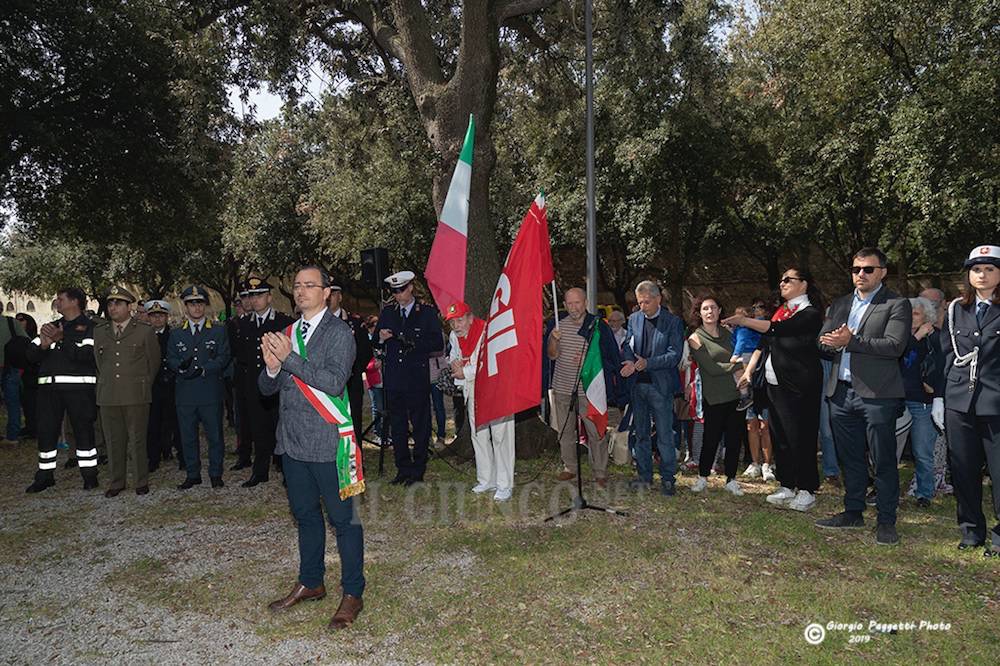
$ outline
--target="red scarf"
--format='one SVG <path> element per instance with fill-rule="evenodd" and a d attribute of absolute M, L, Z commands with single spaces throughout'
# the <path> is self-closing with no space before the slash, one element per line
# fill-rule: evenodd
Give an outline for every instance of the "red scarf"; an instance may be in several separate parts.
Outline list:
<path fill-rule="evenodd" d="M 771 319 L 772 322 L 780 321 L 784 321 L 790 318 L 796 312 L 800 305 L 796 305 L 793 309 L 788 307 L 787 303 L 783 303 L 774 313 Z"/>
<path fill-rule="evenodd" d="M 485 321 L 474 317 L 466 337 L 457 336 L 463 361 L 470 359 L 477 346 L 485 326 Z"/>

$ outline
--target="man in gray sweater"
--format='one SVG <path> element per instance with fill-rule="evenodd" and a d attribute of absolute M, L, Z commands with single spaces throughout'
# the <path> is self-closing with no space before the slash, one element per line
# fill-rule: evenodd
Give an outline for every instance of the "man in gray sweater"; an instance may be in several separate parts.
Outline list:
<path fill-rule="evenodd" d="M 302 317 L 285 331 L 265 334 L 260 343 L 266 367 L 257 380 L 262 395 L 280 394 L 276 454 L 281 455 L 290 507 L 298 526 L 300 564 L 298 581 L 288 596 L 270 604 L 271 611 L 283 611 L 302 601 L 322 599 L 326 594 L 323 580 L 326 530 L 321 507 L 321 499 L 335 533 L 341 564 L 342 601 L 329 626 L 332 630 L 350 627 L 363 607 L 362 596 L 365 584 L 363 572 L 363 532 L 356 506 L 356 495 L 363 491 L 360 450 L 356 447 L 345 390 L 356 352 L 353 332 L 345 322 L 331 314 L 326 308 L 331 282 L 326 272 L 317 267 L 305 267 L 297 273 L 293 287 L 295 301 Z"/>

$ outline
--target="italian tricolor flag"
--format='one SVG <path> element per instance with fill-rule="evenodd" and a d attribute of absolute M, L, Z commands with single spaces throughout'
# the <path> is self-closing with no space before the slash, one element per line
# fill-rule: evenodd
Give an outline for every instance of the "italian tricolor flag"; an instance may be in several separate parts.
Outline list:
<path fill-rule="evenodd" d="M 456 302 L 465 302 L 464 293 L 466 272 L 468 221 L 475 125 L 474 119 L 470 114 L 469 123 L 461 152 L 443 205 L 440 219 L 425 271 L 425 276 L 430 290 L 439 309 L 444 312 L 449 305 Z"/>
<path fill-rule="evenodd" d="M 586 417 L 594 423 L 601 438 L 606 433 L 608 421 L 608 411 L 605 380 L 600 350 L 600 329 L 596 324 L 581 370 L 581 383 L 584 388 L 587 401 L 587 410 Z"/>

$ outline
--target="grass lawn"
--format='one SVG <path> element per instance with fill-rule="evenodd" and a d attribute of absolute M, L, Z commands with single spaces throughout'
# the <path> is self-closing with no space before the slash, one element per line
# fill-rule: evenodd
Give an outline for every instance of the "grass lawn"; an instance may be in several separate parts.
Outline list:
<path fill-rule="evenodd" d="M 501 505 L 468 492 L 475 479 L 471 464 L 453 468 L 438 459 L 431 462 L 426 484 L 404 490 L 376 478 L 376 452 L 366 451 L 369 488 L 360 505 L 366 534 L 366 608 L 353 630 L 333 636 L 324 630 L 340 594 L 273 616 L 265 604 L 287 592 L 296 577 L 296 533 L 279 483 L 251 490 L 239 489 L 236 473 L 227 473 L 227 488 L 214 492 L 203 486 L 183 494 L 173 489 L 184 474 L 162 468 L 152 478 L 153 493 L 142 499 L 127 492 L 113 501 L 81 490 L 77 473 L 59 468 L 56 487 L 36 497 L 22 494 L 34 470 L 33 441 L 0 451 L 2 519 L 0 549 L 5 576 L 20 576 L 3 586 L 26 588 L 29 611 L 14 610 L 7 594 L 0 619 L 20 631 L 28 622 L 66 612 L 59 602 L 32 581 L 38 564 L 86 567 L 89 558 L 102 558 L 106 565 L 75 603 L 88 607 L 94 596 L 128 599 L 156 613 L 193 623 L 222 621 L 254 637 L 247 658 L 270 662 L 281 645 L 307 645 L 320 661 L 381 662 L 390 661 L 548 663 L 839 663 L 849 661 L 996 663 L 1000 650 L 1000 563 L 984 560 L 981 550 L 960 554 L 952 498 L 939 498 L 926 510 L 905 499 L 900 510 L 900 546 L 878 547 L 870 530 L 835 535 L 813 528 L 814 518 L 840 509 L 839 495 L 825 491 L 810 515 L 775 509 L 763 502 L 772 485 L 747 482 L 743 499 L 724 494 L 718 477 L 701 496 L 687 490 L 695 477 L 681 477 L 675 498 L 627 492 L 628 469 L 615 468 L 607 491 L 587 485 L 588 501 L 629 511 L 625 518 L 590 512 L 550 524 L 542 519 L 569 503 L 572 486 L 555 482 L 555 458 L 518 463 L 514 501 Z M 806 643 L 807 624 L 861 623 L 858 630 L 830 629 L 819 646 Z M 869 631 L 869 623 L 946 623 L 946 630 Z M 328 540 L 328 588 L 336 587 L 339 569 L 332 537 Z M 100 544 L 123 533 L 136 535 L 125 549 Z M 79 661 L 101 661 L 101 651 L 75 653 Z M 904 488 L 913 470 L 902 469 Z M 387 455 L 387 480 L 394 474 Z"/>

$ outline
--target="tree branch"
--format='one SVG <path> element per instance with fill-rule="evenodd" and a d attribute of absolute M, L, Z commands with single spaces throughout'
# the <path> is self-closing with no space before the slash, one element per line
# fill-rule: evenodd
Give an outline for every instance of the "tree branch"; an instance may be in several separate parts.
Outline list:
<path fill-rule="evenodd" d="M 504 24 L 507 19 L 533 13 L 546 8 L 554 4 L 556 0 L 506 0 L 502 2 L 498 2 L 495 11 L 498 24 Z"/>
<path fill-rule="evenodd" d="M 365 28 L 379 47 L 399 60 L 404 60 L 397 30 L 391 25 L 383 20 L 380 13 L 370 3 L 358 2 L 352 2 L 348 0 L 335 0 L 331 5 L 340 13 L 355 20 Z"/>
<path fill-rule="evenodd" d="M 511 17 L 503 21 L 502 26 L 513 30 L 520 34 L 524 39 L 537 48 L 542 51 L 547 51 L 551 45 L 547 40 L 540 35 L 530 23 L 521 16 Z"/>

